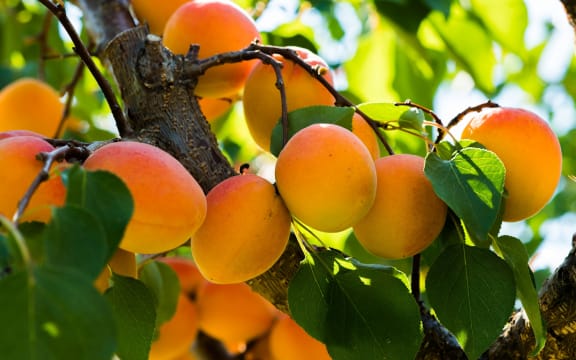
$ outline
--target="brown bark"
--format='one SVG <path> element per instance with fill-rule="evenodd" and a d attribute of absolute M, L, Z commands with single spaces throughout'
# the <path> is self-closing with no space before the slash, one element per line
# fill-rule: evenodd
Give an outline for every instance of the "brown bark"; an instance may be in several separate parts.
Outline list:
<path fill-rule="evenodd" d="M 138 140 L 158 146 L 178 158 L 198 181 L 206 192 L 225 178 L 236 175 L 234 170 L 220 151 L 217 142 L 200 110 L 197 99 L 192 94 L 195 84 L 194 79 L 187 75 L 186 64 L 194 58 L 174 55 L 162 47 L 158 37 L 148 36 L 145 27 L 135 27 L 125 4 L 118 0 L 78 0 L 78 4 L 84 12 L 86 25 L 99 50 L 99 57 L 112 71 L 121 93 L 122 100 L 132 134 Z M 548 325 L 548 340 L 545 348 L 537 359 L 576 359 L 576 257 L 574 248 L 542 290 L 540 297 L 541 308 Z M 270 271 L 248 283 L 283 311 L 288 311 L 287 298 L 288 283 L 296 271 L 302 256 L 298 246 L 292 241 L 281 259 Z M 513 316 L 502 334 L 488 351 L 483 355 L 482 359 L 526 359 L 535 343 L 530 326 L 523 313 L 519 312 Z M 433 316 L 423 309 L 423 320 L 425 338 L 417 359 L 467 359 L 454 338 Z M 571 20 L 575 20 L 576 6 L 573 1 L 563 0 Z"/>

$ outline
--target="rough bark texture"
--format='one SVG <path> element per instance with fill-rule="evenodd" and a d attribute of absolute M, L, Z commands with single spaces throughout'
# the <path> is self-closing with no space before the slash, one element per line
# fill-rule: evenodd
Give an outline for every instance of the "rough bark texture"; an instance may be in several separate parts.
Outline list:
<path fill-rule="evenodd" d="M 197 99 L 191 94 L 196 81 L 187 74 L 187 66 L 193 58 L 174 55 L 162 47 L 157 37 L 148 36 L 145 27 L 136 27 L 127 9 L 126 0 L 78 0 L 78 4 L 84 12 L 86 25 L 99 51 L 99 57 L 112 71 L 121 93 L 122 100 L 132 138 L 155 145 L 177 157 L 198 181 L 206 192 L 225 178 L 236 175 L 234 170 L 220 151 L 217 142 L 200 110 Z M 576 359 L 576 256 L 574 248 L 542 289 L 540 296 L 541 309 L 548 326 L 548 337 L 546 346 L 536 359 Z M 249 283 L 256 291 L 262 294 L 283 311 L 288 311 L 287 300 L 287 288 L 290 280 L 295 273 L 302 255 L 296 243 L 292 240 L 284 255 L 272 269 Z M 527 359 L 534 345 L 534 340 L 529 323 L 521 311 L 513 315 L 500 337 L 481 358 L 486 359 Z M 467 359 L 454 338 L 429 312 L 423 309 L 422 314 L 425 337 L 417 359 Z M 576 25 L 576 1 L 562 0 L 572 25 Z"/>

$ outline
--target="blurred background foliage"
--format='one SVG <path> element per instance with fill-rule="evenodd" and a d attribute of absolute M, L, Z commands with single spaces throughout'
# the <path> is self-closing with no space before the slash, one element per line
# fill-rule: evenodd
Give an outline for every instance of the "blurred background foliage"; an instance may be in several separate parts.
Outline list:
<path fill-rule="evenodd" d="M 573 54 L 573 36 L 559 1 L 483 0 L 382 0 L 360 1 L 237 0 L 255 17 L 265 43 L 275 45 L 296 45 L 311 49 L 327 61 L 335 73 L 336 87 L 354 103 L 403 101 L 408 99 L 435 111 L 445 123 L 464 109 L 490 99 L 502 105 L 527 108 L 548 119 L 560 137 L 564 154 L 564 175 L 555 198 L 541 213 L 525 222 L 505 225 L 502 231 L 519 237 L 526 243 L 539 274 L 546 276 L 549 267 L 557 266 L 570 247 L 571 234 L 576 232 L 576 185 L 567 175 L 576 174 L 576 132 L 574 98 L 576 94 L 576 65 Z M 0 88 L 19 77 L 30 76 L 45 79 L 66 97 L 73 95 L 70 117 L 60 137 L 90 141 L 110 138 L 116 135 L 107 105 L 96 83 L 85 69 L 72 88 L 80 60 L 74 54 L 70 41 L 55 19 L 35 0 L 0 0 Z M 261 152 L 251 139 L 242 118 L 241 102 L 236 102 L 232 108 L 212 124 L 225 152 L 235 164 L 249 163 L 265 177 L 271 175 L 262 164 L 270 163 L 270 156 Z M 398 152 L 422 152 L 421 141 L 415 137 L 387 134 Z M 373 261 L 353 240 L 339 234 L 340 247 L 362 259 Z M 79 10 L 67 2 L 67 10 L 89 47 Z M 538 164 L 534 164 L 534 176 L 538 176 Z"/>

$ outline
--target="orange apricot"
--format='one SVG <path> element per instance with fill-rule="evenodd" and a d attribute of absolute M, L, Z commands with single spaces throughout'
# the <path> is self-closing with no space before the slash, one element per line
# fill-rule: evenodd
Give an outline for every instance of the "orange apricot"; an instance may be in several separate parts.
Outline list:
<path fill-rule="evenodd" d="M 519 221 L 534 215 L 544 207 L 553 195 L 560 179 L 562 167 L 562 155 L 559 141 L 547 122 L 536 114 L 522 109 L 501 107 L 481 109 L 482 111 L 470 114 L 461 135 L 462 139 L 469 139 L 477 141 L 496 154 L 502 161 L 506 169 L 505 187 L 508 192 L 504 202 L 503 221 Z"/>
<path fill-rule="evenodd" d="M 152 342 L 148 360 L 171 360 L 187 352 L 191 347 L 198 333 L 199 316 L 196 303 L 189 299 L 184 293 L 180 293 L 178 299 L 175 313 L 171 319 L 161 325 L 158 331 L 158 337 Z"/>
<path fill-rule="evenodd" d="M 43 167 L 43 162 L 36 157 L 41 152 L 48 152 L 55 150 L 53 146 L 41 138 L 34 136 L 16 136 L 0 140 L 0 167 L 4 170 L 0 178 L 0 213 L 9 218 L 13 216 L 17 210 L 18 204 L 34 180 L 39 174 Z M 53 166 L 49 179 L 41 184 L 32 196 L 28 206 L 22 215 L 21 221 L 33 221 L 48 222 L 51 216 L 51 207 L 64 205 L 66 190 L 59 175 L 58 166 Z"/>
<path fill-rule="evenodd" d="M 273 326 L 269 336 L 269 348 L 273 360 L 330 360 L 331 358 L 325 345 L 321 342 L 311 336 L 291 318 L 283 313 L 276 321 Z"/>
<path fill-rule="evenodd" d="M 218 119 L 228 112 L 233 106 L 235 100 L 230 98 L 199 98 L 199 104 L 202 112 L 206 118 L 207 121 L 211 123 Z"/>
<path fill-rule="evenodd" d="M 134 200 L 134 212 L 120 244 L 120 248 L 137 253 L 158 253 L 173 249 L 181 245 L 194 234 L 204 219 L 206 212 L 206 200 L 202 189 L 181 163 L 165 151 L 151 145 L 132 141 L 122 141 L 105 145 L 97 150 L 86 159 L 84 166 L 87 170 L 104 170 L 112 172 L 125 182 Z"/>
<path fill-rule="evenodd" d="M 132 0 L 131 3 L 133 9 L 136 16 L 140 22 L 145 23 L 149 26 L 150 33 L 161 36 L 164 30 L 166 24 L 171 15 L 183 4 L 191 0 L 165 0 L 161 2 L 150 0 Z"/>
<path fill-rule="evenodd" d="M 269 151 L 271 134 L 274 127 L 281 118 L 281 102 L 280 93 L 276 87 L 276 74 L 270 65 L 259 62 L 255 67 L 246 81 L 242 100 L 246 123 L 254 141 L 264 150 Z M 314 105 L 333 105 L 335 100 L 328 90 L 311 75 L 301 67 L 279 55 L 274 55 L 275 59 L 283 64 L 282 75 L 286 93 L 287 112 Z M 305 48 L 291 47 L 298 55 L 302 59 L 311 66 L 321 69 L 322 75 L 329 83 L 333 83 L 332 75 L 325 61 L 317 55 Z"/>
<path fill-rule="evenodd" d="M 376 136 L 374 130 L 358 113 L 355 113 L 352 119 L 352 132 L 362 141 L 369 151 L 374 161 L 380 157 L 380 149 L 377 137 Z"/>
<path fill-rule="evenodd" d="M 163 36 L 163 42 L 166 47 L 176 54 L 186 54 L 192 44 L 199 45 L 198 57 L 201 59 L 225 52 L 238 51 L 246 47 L 255 40 L 262 40 L 254 21 L 245 10 L 231 1 L 221 0 L 196 0 L 187 2 L 178 8 L 170 17 L 166 24 Z M 209 69 L 200 78 L 194 91 L 197 96 L 216 98 L 220 97 L 233 96 L 240 92 L 250 72 L 256 63 L 255 61 L 245 61 L 238 63 L 221 65 Z"/>
<path fill-rule="evenodd" d="M 376 172 L 373 160 L 368 150 L 358 137 L 348 130 L 340 126 L 328 124 L 313 124 L 299 131 L 289 140 L 278 156 L 275 171 L 278 190 L 291 213 L 305 224 L 320 231 L 335 232 L 344 230 L 352 226 L 368 212 L 374 201 L 376 193 Z"/>
<path fill-rule="evenodd" d="M 60 101 L 59 94 L 49 85 L 37 79 L 31 78 L 22 78 L 11 83 L 0 91 L 0 132 L 12 130 L 27 130 L 35 132 L 47 137 L 54 137 L 63 113 L 64 106 Z"/>
<path fill-rule="evenodd" d="M 113 272 L 119 275 L 135 278 L 138 278 L 136 256 L 134 253 L 118 248 L 109 261 L 108 264 L 95 281 L 95 287 L 102 293 L 108 289 L 111 276 Z"/>
<path fill-rule="evenodd" d="M 44 136 L 35 132 L 27 130 L 9 130 L 11 131 L 0 132 L 0 140 L 7 138 L 19 136 L 32 136 L 40 138 L 44 138 Z"/>
<path fill-rule="evenodd" d="M 397 154 L 378 159 L 375 163 L 377 174 L 377 187 L 376 200 L 367 215 L 354 225 L 353 230 L 359 242 L 370 252 L 381 257 L 391 259 L 398 259 L 412 256 L 422 251 L 432 243 L 442 230 L 447 216 L 447 206 L 435 193 L 431 184 L 424 172 L 424 157 L 408 154 Z"/>
<path fill-rule="evenodd" d="M 222 285 L 207 282 L 199 291 L 197 299 L 199 318 L 199 328 L 209 335 L 226 343 L 232 343 L 245 342 L 256 338 L 264 334 L 271 326 L 278 312 L 270 303 L 244 283 Z"/>
<path fill-rule="evenodd" d="M 178 257 L 164 257 L 157 260 L 160 261 L 170 266 L 176 274 L 179 280 L 180 286 L 180 291 L 183 292 L 189 296 L 194 295 L 205 280 L 199 271 L 192 259 L 182 257 Z"/>
<path fill-rule="evenodd" d="M 276 262 L 283 252 L 289 239 L 291 217 L 282 200 L 271 183 L 254 174 L 232 176 L 217 185 L 207 194 L 207 217 L 192 239 L 191 244 L 192 255 L 200 271 L 207 280 L 217 283 L 239 283 L 255 277 L 265 272 Z"/>

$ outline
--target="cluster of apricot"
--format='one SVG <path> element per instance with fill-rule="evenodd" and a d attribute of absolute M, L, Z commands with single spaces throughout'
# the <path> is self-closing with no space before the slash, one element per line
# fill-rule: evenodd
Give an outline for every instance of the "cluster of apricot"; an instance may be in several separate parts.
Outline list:
<path fill-rule="evenodd" d="M 191 259 L 184 257 L 165 257 L 158 260 L 170 266 L 179 278 L 180 290 L 175 311 L 171 318 L 159 327 L 149 355 L 149 360 L 179 360 L 203 358 L 197 355 L 203 351 L 202 345 L 198 345 L 199 333 L 217 341 L 229 355 L 243 354 L 245 359 L 288 360 L 306 358 L 322 360 L 330 359 L 325 345 L 312 338 L 288 316 L 282 313 L 244 283 L 232 284 L 215 284 L 208 281 L 203 277 Z M 135 262 L 126 252 L 121 251 L 115 255 L 110 267 L 114 272 L 128 276 L 137 277 Z"/>

